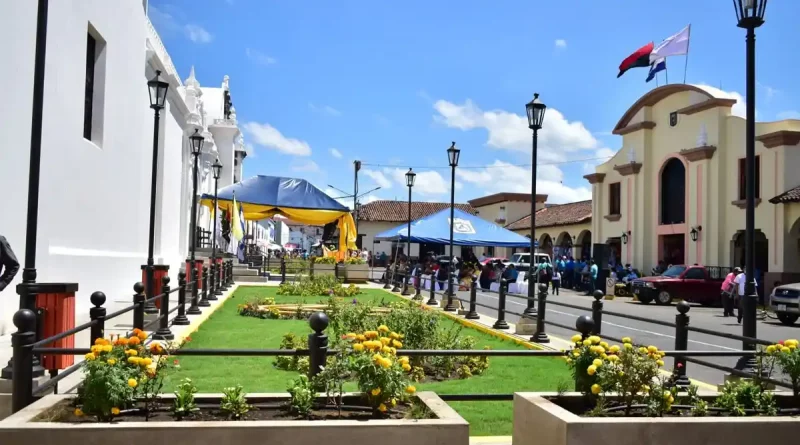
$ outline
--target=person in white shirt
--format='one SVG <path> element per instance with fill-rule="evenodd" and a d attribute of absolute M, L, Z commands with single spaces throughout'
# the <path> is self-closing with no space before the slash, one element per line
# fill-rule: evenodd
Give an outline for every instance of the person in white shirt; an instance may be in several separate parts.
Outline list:
<path fill-rule="evenodd" d="M 369 252 L 367 248 L 364 248 L 362 252 L 361 253 L 361 258 L 365 261 L 363 262 L 367 263 L 369 259 Z"/>
<path fill-rule="evenodd" d="M 745 291 L 747 280 L 746 274 L 743 272 L 738 274 L 734 280 L 735 285 L 736 283 L 738 300 L 737 309 L 737 319 L 740 324 L 743 317 L 742 298 L 746 295 Z M 757 287 L 757 283 L 754 283 L 755 287 Z"/>
<path fill-rule="evenodd" d="M 486 259 L 485 253 L 482 253 L 479 258 L 479 261 L 482 265 Z"/>

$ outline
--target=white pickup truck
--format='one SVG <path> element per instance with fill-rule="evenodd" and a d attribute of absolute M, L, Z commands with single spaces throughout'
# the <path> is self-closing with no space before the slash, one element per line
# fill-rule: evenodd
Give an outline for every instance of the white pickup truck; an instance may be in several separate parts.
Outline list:
<path fill-rule="evenodd" d="M 510 264 L 514 264 L 517 270 L 522 271 L 526 271 L 530 270 L 530 253 L 516 253 L 511 256 Z M 544 253 L 535 253 L 535 259 L 537 264 L 545 260 L 550 262 L 550 258 L 548 254 Z"/>

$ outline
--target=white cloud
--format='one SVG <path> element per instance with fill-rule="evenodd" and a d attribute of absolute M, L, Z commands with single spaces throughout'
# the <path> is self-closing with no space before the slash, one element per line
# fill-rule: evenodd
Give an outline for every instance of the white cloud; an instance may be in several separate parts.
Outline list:
<path fill-rule="evenodd" d="M 192 42 L 199 43 L 206 43 L 210 42 L 213 38 L 211 34 L 200 25 L 192 24 L 188 24 L 184 26 L 184 30 L 186 35 Z"/>
<path fill-rule="evenodd" d="M 486 194 L 505 192 L 529 193 L 531 189 L 531 169 L 510 164 L 496 159 L 493 164 L 484 169 L 458 169 L 456 173 L 460 180 L 472 184 L 481 189 Z M 591 189 L 584 186 L 572 188 L 563 184 L 563 172 L 554 165 L 540 165 L 537 171 L 537 194 L 548 194 L 548 203 L 563 203 L 591 199 Z"/>
<path fill-rule="evenodd" d="M 429 171 L 417 171 L 413 191 L 414 194 L 423 195 L 440 195 L 449 193 L 450 189 L 450 182 L 443 177 L 439 172 L 431 170 Z M 400 168 L 384 168 L 384 173 L 390 177 L 393 181 L 403 187 L 406 187 L 406 174 L 408 170 Z M 456 181 L 456 190 L 461 189 L 461 184 Z"/>
<path fill-rule="evenodd" d="M 718 88 L 707 85 L 707 84 L 702 83 L 695 85 L 705 90 L 710 94 L 716 97 L 734 99 L 737 101 L 733 106 L 731 110 L 731 114 L 742 118 L 746 118 L 746 103 L 744 97 L 739 93 L 735 91 L 725 91 Z M 756 110 L 756 117 L 758 120 L 758 113 Z"/>
<path fill-rule="evenodd" d="M 266 66 L 271 65 L 277 63 L 276 59 L 261 52 L 257 50 L 249 48 L 246 48 L 245 53 L 248 58 L 255 63 L 261 65 Z"/>
<path fill-rule="evenodd" d="M 299 172 L 319 172 L 320 168 L 317 163 L 309 159 L 310 160 L 292 162 L 290 167 L 292 171 Z"/>
<path fill-rule="evenodd" d="M 325 114 L 331 116 L 338 117 L 342 115 L 341 111 L 338 110 L 328 105 L 323 105 L 319 106 L 312 103 L 307 104 L 311 110 L 315 112 Z"/>
<path fill-rule="evenodd" d="M 332 156 L 339 159 L 342 158 L 342 153 L 338 150 L 335 148 L 330 148 L 329 151 L 331 155 Z"/>
<path fill-rule="evenodd" d="M 360 171 L 370 178 L 379 186 L 384 189 L 391 188 L 392 183 L 384 174 L 383 172 L 374 170 L 364 169 Z"/>
<path fill-rule="evenodd" d="M 273 149 L 285 154 L 300 156 L 310 156 L 312 151 L 310 145 L 306 142 L 302 140 L 286 137 L 279 131 L 267 123 L 262 124 L 255 122 L 248 122 L 243 125 L 244 130 L 247 132 L 254 143 L 270 149 Z"/>
<path fill-rule="evenodd" d="M 793 119 L 800 119 L 800 111 L 793 110 L 789 110 L 787 111 L 780 112 L 776 115 L 778 120 Z"/>
<path fill-rule="evenodd" d="M 556 39 L 554 44 L 557 49 L 564 49 L 567 47 L 567 43 L 566 40 L 562 39 Z"/>

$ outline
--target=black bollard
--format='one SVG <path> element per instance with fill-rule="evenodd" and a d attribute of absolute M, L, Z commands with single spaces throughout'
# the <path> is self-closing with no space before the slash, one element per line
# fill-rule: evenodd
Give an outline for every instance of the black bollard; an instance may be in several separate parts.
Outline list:
<path fill-rule="evenodd" d="M 536 312 L 536 330 L 534 334 L 531 338 L 531 341 L 539 343 L 549 343 L 549 338 L 545 331 L 546 300 L 548 292 L 548 288 L 547 284 L 541 283 L 538 287 L 538 296 L 537 298 L 538 308 Z"/>
<path fill-rule="evenodd" d="M 178 311 L 177 315 L 173 321 L 173 325 L 186 325 L 191 324 L 186 315 L 186 306 L 185 308 L 186 300 L 186 274 L 182 269 L 178 274 L 178 283 L 179 287 L 178 296 Z"/>
<path fill-rule="evenodd" d="M 404 282 L 403 289 L 401 293 L 401 295 L 405 296 L 409 296 L 410 294 L 409 288 L 410 284 L 410 266 L 407 264 L 404 271 Z"/>
<path fill-rule="evenodd" d="M 284 284 L 286 281 L 286 269 L 285 256 L 284 258 L 282 255 L 280 264 L 281 278 L 281 284 Z"/>
<path fill-rule="evenodd" d="M 687 302 L 682 301 L 677 304 L 678 313 L 676 317 L 675 351 L 684 351 L 688 350 L 688 329 L 690 318 L 688 314 L 690 306 Z M 682 387 L 687 387 L 691 384 L 686 372 L 686 358 L 683 356 L 675 356 L 674 361 L 673 374 L 675 377 L 675 385 Z"/>
<path fill-rule="evenodd" d="M 144 326 L 144 302 L 146 298 L 144 294 L 144 285 L 140 282 L 135 283 L 133 288 L 135 292 L 133 298 L 133 302 L 136 306 L 133 311 L 133 328 L 142 330 Z"/>
<path fill-rule="evenodd" d="M 423 299 L 421 292 L 422 284 L 421 276 L 422 274 L 421 267 L 417 267 L 415 275 L 415 295 L 413 299 L 419 301 Z"/>
<path fill-rule="evenodd" d="M 309 319 L 309 324 L 314 333 L 308 335 L 309 361 L 309 379 L 311 379 L 319 373 L 326 364 L 328 345 L 328 338 L 323 331 L 329 326 L 329 317 L 323 312 L 315 312 Z"/>
<path fill-rule="evenodd" d="M 209 284 L 208 297 L 207 297 L 209 301 L 217 301 L 218 299 L 216 295 L 222 295 L 218 288 L 221 280 L 219 280 L 221 268 L 222 270 L 221 264 L 217 264 L 216 260 L 213 260 L 209 269 Z"/>
<path fill-rule="evenodd" d="M 91 294 L 90 301 L 95 307 L 90 308 L 89 314 L 90 318 L 94 323 L 90 329 L 90 345 L 94 345 L 96 340 L 104 337 L 104 327 L 105 317 L 107 313 L 106 308 L 102 307 L 106 300 L 106 295 L 102 292 L 98 291 Z"/>
<path fill-rule="evenodd" d="M 594 327 L 592 331 L 592 335 L 600 335 L 601 331 L 602 319 L 603 302 L 602 301 L 605 295 L 602 290 L 595 290 L 592 297 L 596 300 L 592 304 L 592 316 L 594 323 Z"/>
<path fill-rule="evenodd" d="M 201 280 L 202 280 L 200 300 L 198 303 L 198 306 L 203 307 L 209 307 L 210 303 L 208 300 L 208 267 L 204 265 L 202 268 Z"/>
<path fill-rule="evenodd" d="M 166 275 L 162 280 L 162 292 L 163 296 L 161 300 L 159 328 L 153 335 L 153 339 L 158 340 L 173 340 L 174 336 L 169 327 L 169 311 L 170 285 L 169 287 L 170 278 Z"/>
<path fill-rule="evenodd" d="M 398 269 L 399 265 L 395 262 L 394 271 L 394 272 L 392 276 L 393 286 L 391 290 L 391 292 L 400 292 L 399 283 L 399 273 Z"/>
<path fill-rule="evenodd" d="M 594 322 L 592 318 L 588 315 L 584 315 L 579 317 L 576 321 L 576 328 L 581 335 L 583 340 L 589 337 L 594 329 Z"/>
<path fill-rule="evenodd" d="M 199 293 L 197 285 L 198 279 L 197 275 L 197 271 L 195 267 L 190 267 L 190 280 L 188 285 L 191 289 L 191 300 L 189 309 L 187 311 L 187 315 L 198 315 L 202 313 L 199 307 Z"/>
<path fill-rule="evenodd" d="M 384 284 L 383 289 L 391 289 L 391 285 L 390 285 L 392 278 L 391 268 L 387 268 L 384 273 L 384 277 L 383 278 Z"/>
<path fill-rule="evenodd" d="M 492 327 L 495 329 L 509 329 L 509 325 L 505 320 L 506 292 L 507 286 L 507 281 L 505 278 L 501 278 L 500 282 L 499 295 L 498 318 Z"/>
<path fill-rule="evenodd" d="M 480 317 L 476 310 L 477 288 L 477 276 L 473 276 L 473 278 L 470 289 L 470 299 L 469 310 L 465 317 L 466 319 L 475 320 L 480 318 Z"/>
<path fill-rule="evenodd" d="M 447 291 L 447 303 L 444 310 L 449 312 L 453 312 L 457 311 L 458 307 L 455 302 L 454 298 L 457 284 L 457 274 L 454 272 L 452 272 L 447 275 L 449 280 L 446 287 Z"/>
<path fill-rule="evenodd" d="M 439 304 L 435 297 L 435 288 L 437 283 L 435 277 L 435 273 L 431 275 L 430 282 L 429 299 L 426 304 L 429 306 L 439 306 Z"/>
<path fill-rule="evenodd" d="M 30 345 L 36 341 L 36 314 L 28 309 L 21 309 L 14 314 L 13 323 L 17 328 L 17 332 L 11 334 L 11 342 L 13 350 L 12 369 L 12 413 L 18 412 L 33 402 L 33 364 L 34 354 Z"/>

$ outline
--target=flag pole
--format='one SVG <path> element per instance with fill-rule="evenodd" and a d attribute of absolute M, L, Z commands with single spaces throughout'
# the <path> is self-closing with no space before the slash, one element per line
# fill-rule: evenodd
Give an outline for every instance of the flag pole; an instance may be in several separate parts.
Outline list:
<path fill-rule="evenodd" d="M 689 24 L 689 26 L 687 38 L 687 50 L 685 58 L 684 76 L 683 83 L 686 84 L 687 72 L 688 67 L 689 51 L 691 39 L 691 24 Z"/>

